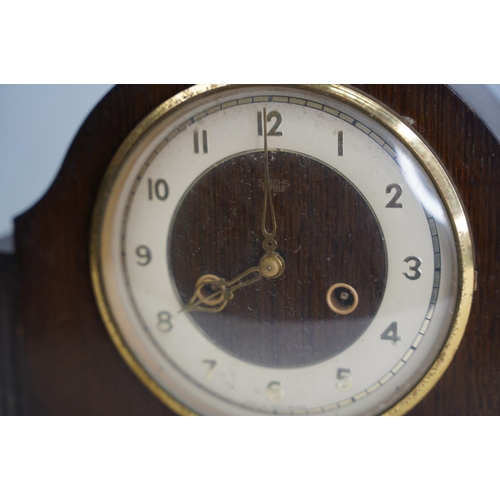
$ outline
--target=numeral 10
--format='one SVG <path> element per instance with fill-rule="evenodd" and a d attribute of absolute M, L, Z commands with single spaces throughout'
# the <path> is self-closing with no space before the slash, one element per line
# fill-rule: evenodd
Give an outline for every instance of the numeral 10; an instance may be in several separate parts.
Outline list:
<path fill-rule="evenodd" d="M 148 194 L 149 200 L 157 199 L 161 201 L 165 201 L 169 195 L 169 188 L 167 183 L 165 180 L 161 179 L 154 181 L 152 179 L 148 179 Z"/>

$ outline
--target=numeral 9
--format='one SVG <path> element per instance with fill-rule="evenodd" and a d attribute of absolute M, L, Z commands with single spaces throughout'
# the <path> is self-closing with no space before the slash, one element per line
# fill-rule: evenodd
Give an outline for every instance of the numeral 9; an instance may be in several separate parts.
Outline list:
<path fill-rule="evenodd" d="M 139 258 L 143 262 L 139 261 L 138 260 L 137 264 L 144 267 L 148 265 L 151 262 L 152 258 L 152 254 L 149 248 L 145 246 L 140 246 L 136 249 L 136 253 Z"/>

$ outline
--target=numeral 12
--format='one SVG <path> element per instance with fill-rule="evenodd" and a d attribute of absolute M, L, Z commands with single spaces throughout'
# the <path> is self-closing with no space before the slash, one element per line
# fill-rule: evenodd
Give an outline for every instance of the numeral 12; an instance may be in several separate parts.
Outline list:
<path fill-rule="evenodd" d="M 258 135 L 263 137 L 263 120 L 265 115 L 267 122 L 271 122 L 275 120 L 273 127 L 268 131 L 267 136 L 275 136 L 279 137 L 283 136 L 283 132 L 278 130 L 282 123 L 283 119 L 280 113 L 276 111 L 272 111 L 267 114 L 264 109 L 264 113 L 260 111 L 257 113 L 258 129 Z"/>

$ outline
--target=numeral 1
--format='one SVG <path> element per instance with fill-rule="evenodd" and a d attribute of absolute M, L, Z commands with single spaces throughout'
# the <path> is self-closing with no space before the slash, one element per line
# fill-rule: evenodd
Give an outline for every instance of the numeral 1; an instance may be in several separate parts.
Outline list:
<path fill-rule="evenodd" d="M 338 156 L 340 157 L 344 156 L 344 132 L 342 131 L 338 131 Z"/>

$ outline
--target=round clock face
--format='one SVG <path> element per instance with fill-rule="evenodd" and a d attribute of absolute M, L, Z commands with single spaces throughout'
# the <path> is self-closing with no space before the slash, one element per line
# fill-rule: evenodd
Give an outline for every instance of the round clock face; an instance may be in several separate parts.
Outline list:
<path fill-rule="evenodd" d="M 136 128 L 117 154 L 107 174 L 96 209 L 92 249 L 92 271 L 98 301 L 107 326 L 119 350 L 138 376 L 160 398 L 178 412 L 217 415 L 373 414 L 405 412 L 430 390 L 451 360 L 465 328 L 473 287 L 472 251 L 466 219 L 457 196 L 440 163 L 425 144 L 396 115 L 364 95 L 344 86 L 219 85 L 195 87 L 165 103 Z"/>

